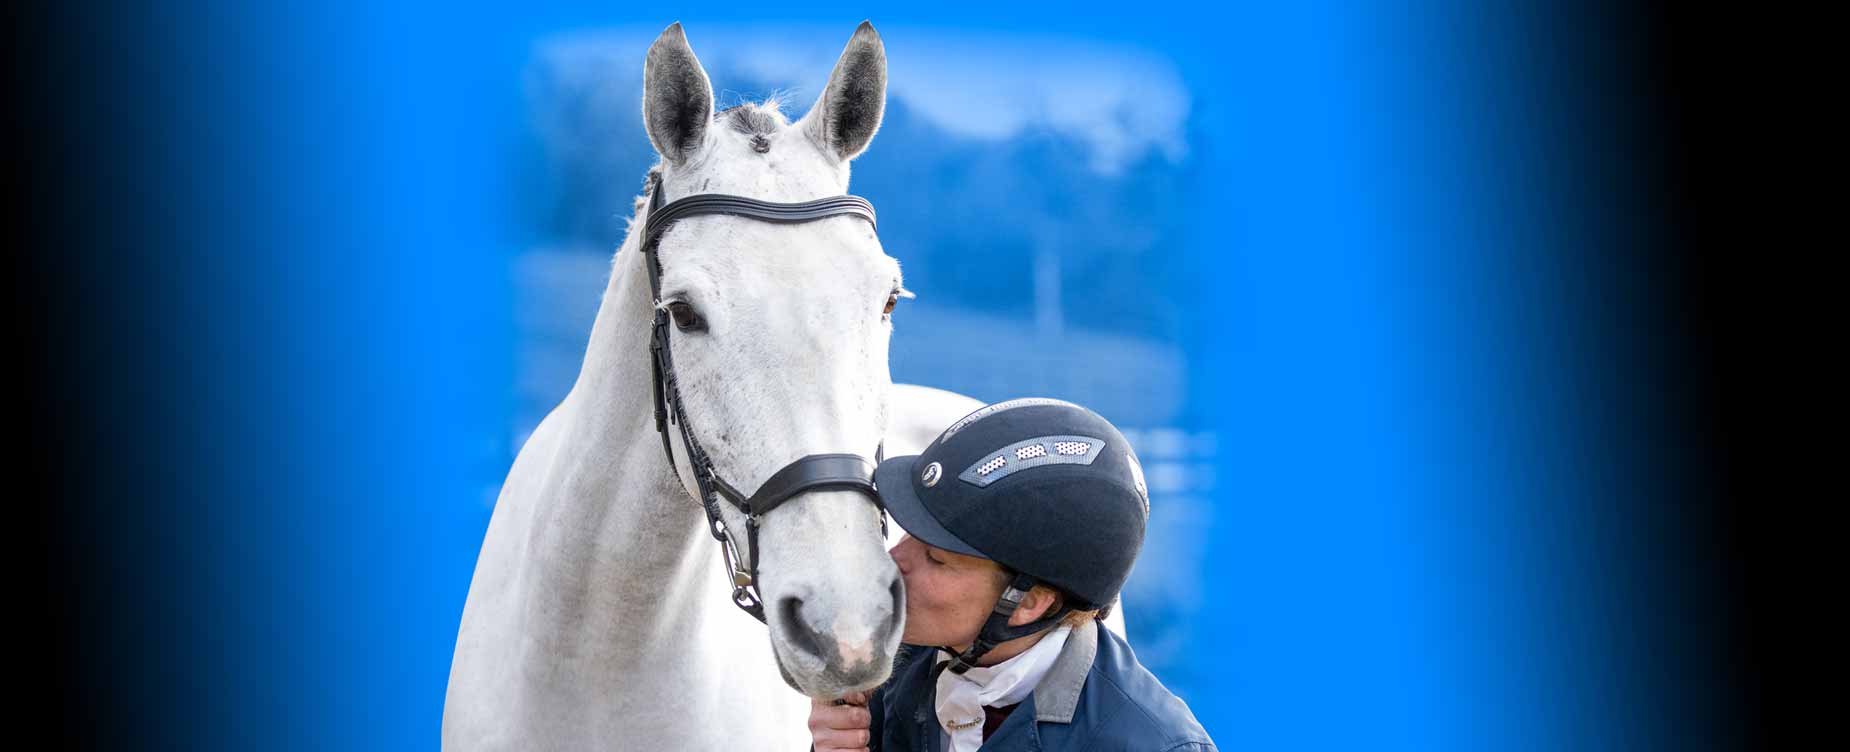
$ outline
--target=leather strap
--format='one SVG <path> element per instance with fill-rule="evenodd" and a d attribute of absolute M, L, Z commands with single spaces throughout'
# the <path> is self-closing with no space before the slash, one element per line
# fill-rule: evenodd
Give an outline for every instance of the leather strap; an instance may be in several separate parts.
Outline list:
<path fill-rule="evenodd" d="M 1031 575 L 1016 573 L 1011 582 L 998 599 L 975 641 L 962 654 L 950 647 L 938 648 L 951 655 L 951 659 L 933 670 L 941 671 L 947 668 L 954 674 L 963 674 L 983 657 L 1001 643 L 1036 633 L 1051 626 L 1073 611 L 1074 607 L 1063 598 L 1060 607 L 1032 622 L 1018 626 L 1009 626 L 1008 622 L 1026 595 L 1039 581 Z"/>
<path fill-rule="evenodd" d="M 841 215 L 861 217 L 877 228 L 876 212 L 866 199 L 852 195 L 835 196 L 806 202 L 786 203 L 771 202 L 725 194 L 698 194 L 678 199 L 652 211 L 645 225 L 645 241 L 654 241 L 675 221 L 690 216 L 721 214 L 745 217 L 780 224 L 798 224 Z"/>
<path fill-rule="evenodd" d="M 873 466 L 865 457 L 849 454 L 820 454 L 805 457 L 773 474 L 744 505 L 753 513 L 766 514 L 790 498 L 800 493 L 827 488 L 858 491 L 878 501 L 878 496 L 872 482 Z"/>

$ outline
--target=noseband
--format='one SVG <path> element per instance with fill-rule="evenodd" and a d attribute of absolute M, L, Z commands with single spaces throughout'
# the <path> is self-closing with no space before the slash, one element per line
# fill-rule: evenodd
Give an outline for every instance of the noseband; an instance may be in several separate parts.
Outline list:
<path fill-rule="evenodd" d="M 761 517 L 798 494 L 823 489 L 859 491 L 881 510 L 882 529 L 885 533 L 885 512 L 872 482 L 873 463 L 855 454 L 816 454 L 800 458 L 772 474 L 755 493 L 747 496 L 717 474 L 710 459 L 688 425 L 671 354 L 668 313 L 661 304 L 661 262 L 657 251 L 662 235 L 678 220 L 694 216 L 722 214 L 781 224 L 804 223 L 835 216 L 854 216 L 876 225 L 874 207 L 860 196 L 844 195 L 797 203 L 777 203 L 724 194 L 697 194 L 661 205 L 662 179 L 654 177 L 641 251 L 647 266 L 654 309 L 651 340 L 656 424 L 670 466 L 679 477 L 668 426 L 676 426 L 714 537 L 721 545 L 721 555 L 734 587 L 733 603 L 761 622 L 767 621 L 757 587 L 759 549 L 757 537 Z M 718 499 L 723 498 L 746 515 L 749 561 L 741 557 L 720 514 Z M 877 448 L 875 463 L 879 461 L 883 448 Z"/>

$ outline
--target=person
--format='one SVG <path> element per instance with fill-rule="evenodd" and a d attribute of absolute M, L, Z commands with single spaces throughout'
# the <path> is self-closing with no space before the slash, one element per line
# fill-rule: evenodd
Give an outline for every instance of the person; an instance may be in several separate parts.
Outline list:
<path fill-rule="evenodd" d="M 833 701 L 813 700 L 809 724 L 815 749 L 896 752 L 1067 749 L 1208 752 L 1217 748 L 1187 707 L 1138 662 L 1127 642 L 1098 623 L 1126 580 L 1142 544 L 1150 506 L 1142 471 L 1128 442 L 1109 422 L 1086 408 L 1053 399 L 1029 398 L 988 405 L 953 423 L 919 455 L 886 459 L 874 476 L 882 501 L 907 534 L 891 551 L 905 585 L 905 625 L 893 675 L 884 686 Z"/>

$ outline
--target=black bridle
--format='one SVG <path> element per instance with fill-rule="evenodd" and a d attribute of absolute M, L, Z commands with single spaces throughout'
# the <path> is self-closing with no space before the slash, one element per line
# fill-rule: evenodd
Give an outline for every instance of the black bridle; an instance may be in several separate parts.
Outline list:
<path fill-rule="evenodd" d="M 721 544 L 721 556 L 733 583 L 733 603 L 760 621 L 766 621 L 762 600 L 757 591 L 759 549 L 757 535 L 761 517 L 798 494 L 819 489 L 853 490 L 862 493 L 881 510 L 883 535 L 885 531 L 885 512 L 872 481 L 874 463 L 855 454 L 815 454 L 800 458 L 772 474 L 755 493 L 748 496 L 718 476 L 709 457 L 688 426 L 670 349 L 669 316 L 661 301 L 661 262 L 656 250 L 663 235 L 676 221 L 693 216 L 722 214 L 784 224 L 804 223 L 834 216 L 855 216 L 877 226 L 873 206 L 860 196 L 844 195 L 797 203 L 777 203 L 724 194 L 697 194 L 661 205 L 662 179 L 655 177 L 650 188 L 650 205 L 641 250 L 647 266 L 654 310 L 650 348 L 652 354 L 656 425 L 670 466 L 679 478 L 668 427 L 676 424 L 714 538 Z M 717 499 L 722 497 L 746 515 L 749 559 L 743 561 L 720 514 Z M 883 452 L 877 448 L 875 464 Z"/>

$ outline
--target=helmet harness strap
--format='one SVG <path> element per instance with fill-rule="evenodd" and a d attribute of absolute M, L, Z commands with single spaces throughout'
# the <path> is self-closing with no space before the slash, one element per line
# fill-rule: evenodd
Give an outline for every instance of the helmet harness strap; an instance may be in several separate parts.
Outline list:
<path fill-rule="evenodd" d="M 1056 623 L 1075 609 L 1068 598 L 1063 598 L 1060 607 L 1036 620 L 1019 626 L 1009 626 L 1009 621 L 1025 597 L 1040 582 L 1031 575 L 1016 573 L 1010 584 L 1002 593 L 976 639 L 967 650 L 960 653 L 950 646 L 938 648 L 953 656 L 950 661 L 939 665 L 938 672 L 947 669 L 960 676 L 1001 643 L 1034 634 Z"/>

